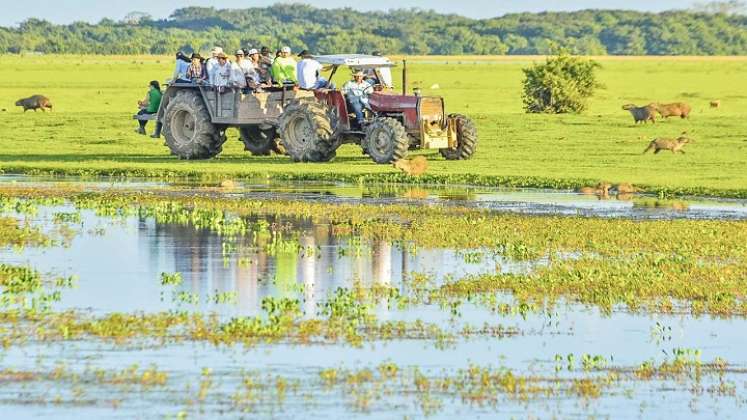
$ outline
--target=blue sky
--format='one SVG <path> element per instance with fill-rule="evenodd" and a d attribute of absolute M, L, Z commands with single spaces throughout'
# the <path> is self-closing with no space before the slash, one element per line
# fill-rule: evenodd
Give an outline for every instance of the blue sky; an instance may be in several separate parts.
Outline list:
<path fill-rule="evenodd" d="M 194 5 L 199 6 L 212 6 L 218 8 L 242 8 L 267 5 L 280 2 L 276 0 L 72 0 L 0 0 L 3 4 L 0 16 L 0 26 L 13 26 L 30 17 L 45 19 L 57 23 L 68 23 L 78 20 L 94 22 L 106 17 L 118 20 L 131 11 L 140 11 L 149 13 L 158 18 L 166 17 L 177 8 Z M 306 0 L 305 3 L 321 7 L 355 7 L 361 10 L 402 8 L 417 7 L 479 18 L 495 17 L 510 12 L 556 10 L 573 10 L 591 8 L 626 9 L 657 11 L 689 7 L 690 1 L 674 0 L 475 0 L 382 0 L 364 1 L 334 0 Z"/>

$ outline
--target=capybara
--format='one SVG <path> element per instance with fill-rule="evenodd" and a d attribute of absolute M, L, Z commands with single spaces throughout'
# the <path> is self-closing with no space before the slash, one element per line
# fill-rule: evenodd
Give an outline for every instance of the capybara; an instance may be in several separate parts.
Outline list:
<path fill-rule="evenodd" d="M 621 194 L 630 194 L 639 192 L 642 191 L 638 188 L 629 183 L 620 183 L 615 187 L 615 191 L 616 189 L 618 195 Z"/>
<path fill-rule="evenodd" d="M 650 104 L 643 107 L 638 107 L 633 104 L 626 104 L 621 108 L 630 112 L 634 119 L 636 124 L 640 122 L 645 123 L 649 121 L 655 124 L 655 115 L 657 111 L 654 104 Z"/>
<path fill-rule="evenodd" d="M 609 190 L 612 184 L 605 182 L 601 182 L 595 187 L 583 187 L 578 190 L 580 193 L 588 195 L 597 195 L 603 197 L 607 197 L 609 194 Z"/>
<path fill-rule="evenodd" d="M 656 108 L 657 112 L 664 118 L 675 117 L 679 117 L 683 119 L 689 118 L 689 115 L 691 111 L 691 107 L 687 103 L 681 102 L 674 103 L 666 104 L 661 104 L 657 103 Z"/>
<path fill-rule="evenodd" d="M 46 97 L 42 95 L 34 95 L 30 97 L 18 100 L 14 105 L 23 107 L 25 113 L 29 109 L 36 111 L 38 109 L 44 110 L 53 108 L 51 101 Z"/>
<path fill-rule="evenodd" d="M 679 138 L 675 139 L 665 138 L 658 138 L 651 141 L 648 147 L 644 150 L 644 154 L 649 151 L 653 149 L 655 154 L 656 154 L 663 150 L 670 150 L 673 154 L 679 152 L 685 154 L 684 150 L 681 149 L 688 143 L 694 141 L 688 137 L 684 131 Z"/>
<path fill-rule="evenodd" d="M 393 164 L 395 168 L 402 170 L 405 173 L 411 176 L 419 176 L 426 172 L 428 168 L 428 163 L 425 157 L 421 156 L 417 156 L 410 160 L 402 159 L 397 161 Z"/>
<path fill-rule="evenodd" d="M 710 107 L 713 108 L 717 109 L 721 107 L 721 101 L 719 100 L 712 100 L 714 101 L 710 101 Z"/>

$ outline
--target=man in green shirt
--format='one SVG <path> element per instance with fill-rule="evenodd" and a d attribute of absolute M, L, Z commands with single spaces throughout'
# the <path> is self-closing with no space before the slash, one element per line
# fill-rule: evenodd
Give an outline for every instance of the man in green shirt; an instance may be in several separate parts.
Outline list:
<path fill-rule="evenodd" d="M 162 96 L 159 81 L 151 81 L 149 85 L 149 90 L 144 101 L 139 101 L 140 110 L 136 115 L 150 115 L 155 114 L 158 112 Z M 148 120 L 140 119 L 139 122 L 140 127 L 135 131 L 138 133 L 144 135 L 146 134 L 145 128 Z M 156 133 L 152 137 L 156 138 L 160 136 L 160 124 L 157 124 Z"/>
<path fill-rule="evenodd" d="M 271 70 L 274 81 L 282 85 L 285 84 L 297 84 L 296 68 L 297 64 L 295 60 L 291 55 L 291 48 L 286 46 L 281 49 L 281 53 L 273 62 Z"/>

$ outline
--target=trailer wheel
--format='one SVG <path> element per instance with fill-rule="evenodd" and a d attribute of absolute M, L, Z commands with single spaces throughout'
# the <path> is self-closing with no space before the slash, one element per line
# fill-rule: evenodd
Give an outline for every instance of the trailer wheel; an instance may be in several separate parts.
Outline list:
<path fill-rule="evenodd" d="M 280 154 L 286 154 L 280 143 L 275 127 L 264 128 L 254 125 L 239 128 L 241 139 L 245 146 L 245 150 L 250 152 L 253 156 L 268 156 L 273 152 Z"/>
<path fill-rule="evenodd" d="M 172 153 L 182 159 L 206 159 L 214 157 L 221 152 L 224 139 L 217 127 L 212 124 L 209 112 L 198 92 L 193 90 L 182 90 L 177 93 L 175 97 L 170 100 L 165 111 L 163 125 L 163 132 L 166 142 Z"/>

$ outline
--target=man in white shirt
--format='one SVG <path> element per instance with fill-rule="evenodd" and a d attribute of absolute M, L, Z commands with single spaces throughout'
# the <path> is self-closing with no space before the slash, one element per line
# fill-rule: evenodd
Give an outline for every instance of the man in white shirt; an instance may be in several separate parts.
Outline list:
<path fill-rule="evenodd" d="M 297 63 L 297 77 L 300 88 L 305 89 L 317 89 L 327 87 L 329 83 L 326 79 L 320 76 L 323 66 L 317 61 L 313 59 L 311 54 L 308 50 L 304 50 L 298 55 L 303 59 Z"/>
<path fill-rule="evenodd" d="M 353 75 L 354 78 L 343 85 L 342 92 L 346 97 L 347 101 L 354 112 L 359 126 L 363 127 L 364 119 L 363 108 L 369 108 L 368 99 L 368 95 L 374 92 L 373 86 L 364 80 L 365 75 L 363 71 L 358 70 Z"/>
<path fill-rule="evenodd" d="M 212 51 L 211 52 L 211 57 L 206 60 L 205 63 L 206 70 L 209 76 L 211 73 L 211 69 L 212 69 L 217 65 L 218 61 L 217 56 L 220 54 L 224 54 L 223 48 L 219 47 L 214 47 Z"/>
<path fill-rule="evenodd" d="M 245 88 L 247 85 L 246 69 L 248 60 L 245 60 L 244 54 L 243 50 L 237 50 L 235 54 L 236 61 L 233 63 L 231 63 L 232 73 L 231 82 L 231 86 L 241 88 Z"/>
<path fill-rule="evenodd" d="M 223 88 L 231 85 L 232 81 L 232 64 L 228 61 L 228 57 L 222 53 L 216 55 L 216 63 L 212 68 L 212 73 L 210 68 L 208 68 L 208 73 L 210 84 L 219 88 Z"/>

